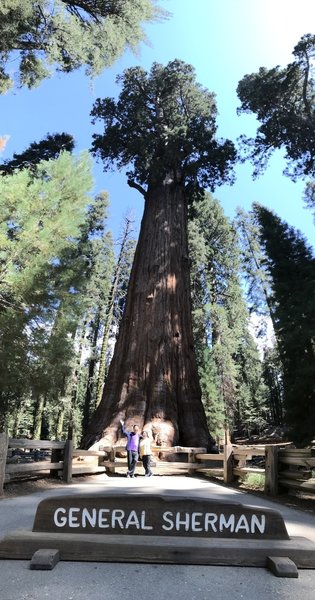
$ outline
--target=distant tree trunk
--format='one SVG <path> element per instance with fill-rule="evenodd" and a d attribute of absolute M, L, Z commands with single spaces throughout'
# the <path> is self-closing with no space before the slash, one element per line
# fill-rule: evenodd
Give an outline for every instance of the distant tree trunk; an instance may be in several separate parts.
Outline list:
<path fill-rule="evenodd" d="M 45 398 L 43 395 L 39 395 L 36 399 L 34 408 L 33 421 L 33 439 L 41 439 L 41 435 L 43 415 L 45 403 Z"/>
<path fill-rule="evenodd" d="M 19 431 L 20 425 L 24 411 L 22 398 L 20 399 L 16 407 L 15 408 L 14 414 L 13 431 L 13 437 L 15 438 L 19 437 L 20 432 Z"/>
<path fill-rule="evenodd" d="M 87 429 L 90 418 L 92 403 L 93 396 L 95 396 L 95 372 L 96 364 L 97 342 L 99 334 L 100 324 L 100 311 L 98 308 L 97 314 L 93 326 L 93 338 L 91 348 L 91 355 L 89 359 L 88 368 L 88 372 L 85 392 L 83 408 L 82 431 L 83 436 Z"/>
<path fill-rule="evenodd" d="M 105 315 L 104 324 L 104 328 L 99 361 L 99 369 L 97 382 L 96 403 L 96 407 L 99 405 L 102 399 L 106 375 L 106 357 L 108 348 L 108 344 L 114 313 L 114 307 L 120 275 L 121 273 L 122 259 L 125 252 L 126 242 L 127 244 L 130 234 L 131 221 L 127 217 L 125 224 L 120 250 L 114 273 L 113 279 L 109 295 Z"/>
<path fill-rule="evenodd" d="M 66 412 L 64 403 L 61 403 L 58 410 L 57 417 L 55 423 L 55 439 L 58 440 L 58 441 L 62 439 L 63 435 L 64 421 Z"/>
<path fill-rule="evenodd" d="M 129 284 L 125 310 L 101 402 L 92 419 L 88 432 L 83 441 L 85 448 L 100 440 L 106 444 L 115 443 L 120 429 L 119 419 L 125 420 L 127 428 L 136 423 L 141 427 L 145 426 L 167 446 L 179 443 L 188 446 L 207 446 L 209 442 L 209 433 L 202 402 L 193 343 L 191 312 L 189 264 L 188 253 L 186 203 L 183 185 L 178 184 L 154 186 L 147 192 L 143 219 Z"/>

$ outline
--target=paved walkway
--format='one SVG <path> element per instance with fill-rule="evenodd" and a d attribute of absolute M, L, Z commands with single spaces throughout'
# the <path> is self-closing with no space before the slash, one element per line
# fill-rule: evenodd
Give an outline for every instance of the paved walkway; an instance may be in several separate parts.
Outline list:
<path fill-rule="evenodd" d="M 130 600 L 130 594 L 136 593 L 143 600 L 153 600 L 157 597 L 169 600 L 224 600 L 232 596 L 236 600 L 312 600 L 315 592 L 315 570 L 300 570 L 298 579 L 277 578 L 265 569 L 249 568 L 183 565 L 164 565 L 60 562 L 53 571 L 29 571 L 29 561 L 2 560 L 0 564 L 0 600 L 80 600 L 87 600 L 94 596 L 107 600 Z M 89 478 L 89 483 L 76 483 L 25 496 L 0 500 L 0 537 L 11 531 L 21 528 L 31 530 L 37 505 L 44 498 L 66 494 L 94 493 L 99 494 L 110 488 L 125 493 L 160 491 L 186 497 L 191 495 L 204 496 L 220 501 L 231 502 L 274 508 L 282 513 L 290 536 L 303 536 L 315 542 L 315 515 L 288 508 L 266 499 L 262 499 L 241 491 L 225 488 L 201 478 L 178 476 L 156 476 L 152 478 L 137 477 L 133 479 L 100 475 Z"/>

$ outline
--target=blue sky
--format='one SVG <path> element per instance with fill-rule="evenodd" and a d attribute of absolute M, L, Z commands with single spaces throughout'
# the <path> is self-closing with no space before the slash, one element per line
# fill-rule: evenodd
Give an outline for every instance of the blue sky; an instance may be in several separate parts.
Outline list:
<path fill-rule="evenodd" d="M 176 57 L 195 66 L 198 82 L 216 94 L 219 113 L 217 135 L 235 140 L 241 134 L 254 135 L 256 122 L 252 115 L 237 116 L 236 110 L 239 103 L 236 93 L 238 81 L 247 73 L 256 72 L 260 66 L 272 67 L 278 64 L 284 66 L 293 60 L 292 49 L 304 33 L 314 33 L 315 13 L 315 0 L 212 0 L 159 0 L 159 4 L 172 14 L 167 21 L 145 26 L 150 45 L 141 45 L 137 57 L 127 52 L 115 65 L 93 81 L 88 80 L 81 71 L 66 75 L 56 75 L 33 90 L 19 90 L 0 97 L 1 122 L 0 135 L 8 134 L 10 138 L 2 158 L 10 158 L 14 152 L 21 152 L 33 141 L 38 141 L 50 133 L 65 131 L 73 135 L 76 141 L 76 152 L 89 148 L 95 127 L 91 125 L 89 114 L 96 97 L 117 96 L 119 89 L 115 83 L 115 77 L 128 67 L 139 64 L 148 70 L 154 61 L 165 64 Z M 311 212 L 305 208 L 302 199 L 305 182 L 294 183 L 281 174 L 285 165 L 281 153 L 276 152 L 266 173 L 254 182 L 251 177 L 252 168 L 249 164 L 237 166 L 237 180 L 233 187 L 225 186 L 219 187 L 214 194 L 221 202 L 227 215 L 233 218 L 237 205 L 250 210 L 252 202 L 259 202 L 275 210 L 281 218 L 301 231 L 315 247 L 314 225 Z M 110 226 L 116 239 L 119 235 L 124 215 L 131 211 L 135 219 L 135 230 L 139 225 L 143 207 L 142 195 L 127 186 L 124 174 L 104 173 L 100 164 L 95 164 L 93 168 L 95 183 L 94 193 L 104 189 L 110 193 Z"/>

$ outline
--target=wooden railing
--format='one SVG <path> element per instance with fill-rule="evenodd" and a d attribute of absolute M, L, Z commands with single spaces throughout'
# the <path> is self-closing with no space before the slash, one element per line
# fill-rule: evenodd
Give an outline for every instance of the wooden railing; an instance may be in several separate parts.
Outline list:
<path fill-rule="evenodd" d="M 290 448 L 284 451 L 280 450 L 278 454 L 279 471 L 278 476 L 278 484 L 283 488 L 297 490 L 315 494 L 315 448 L 301 449 L 294 449 Z"/>
<path fill-rule="evenodd" d="M 157 446 L 152 447 L 155 472 L 170 473 L 178 472 L 192 474 L 198 472 L 216 477 L 228 484 L 237 478 L 242 478 L 252 473 L 264 475 L 264 489 L 266 494 L 275 495 L 282 489 L 302 490 L 315 494 L 315 480 L 312 476 L 315 468 L 315 449 L 294 449 L 291 444 L 261 445 L 250 446 L 226 444 L 218 454 L 208 454 L 205 448 L 198 448 L 177 446 L 169 448 Z M 112 473 L 126 471 L 125 445 L 118 444 L 110 447 L 104 447 L 97 451 L 74 449 L 72 440 L 58 441 L 19 439 L 8 438 L 6 434 L 0 432 L 0 495 L 2 495 L 4 484 L 14 480 L 42 474 L 60 476 L 66 484 L 71 482 L 74 475 L 105 472 Z"/>
<path fill-rule="evenodd" d="M 187 447 L 178 446 L 170 447 L 152 446 L 152 457 L 154 470 L 160 471 L 164 471 L 168 473 L 181 472 L 185 471 L 191 474 L 197 471 L 210 470 L 219 475 L 224 476 L 225 469 L 224 464 L 228 462 L 226 458 L 226 454 L 225 450 L 219 454 L 207 454 L 205 448 Z M 100 464 L 104 466 L 110 473 L 115 473 L 116 469 L 122 469 L 126 470 L 126 458 L 120 457 L 125 450 L 125 444 L 102 448 L 108 456 Z M 174 454 L 176 456 L 176 460 L 171 460 Z"/>
<path fill-rule="evenodd" d="M 34 475 L 51 475 L 60 477 L 67 483 L 71 483 L 73 475 L 104 472 L 105 468 L 98 465 L 99 458 L 104 459 L 105 452 L 87 451 L 73 449 L 73 444 L 72 440 L 60 441 L 40 440 L 18 439 L 9 438 L 6 434 L 0 432 L 0 495 L 2 495 L 4 484 L 14 480 L 30 477 Z"/>
<path fill-rule="evenodd" d="M 297 449 L 288 444 L 276 444 L 256 446 L 233 446 L 233 475 L 236 477 L 244 477 L 249 473 L 263 474 L 265 478 L 264 489 L 265 493 L 269 495 L 275 495 L 284 490 L 289 489 L 300 491 L 306 491 L 310 493 L 315 493 L 315 448 Z M 248 462 L 260 458 L 264 458 L 262 467 L 253 466 L 249 466 Z"/>

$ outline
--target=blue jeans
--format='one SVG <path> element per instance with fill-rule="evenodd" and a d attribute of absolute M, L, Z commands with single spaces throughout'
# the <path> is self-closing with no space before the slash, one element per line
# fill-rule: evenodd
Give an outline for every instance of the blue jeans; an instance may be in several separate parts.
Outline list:
<path fill-rule="evenodd" d="M 145 472 L 146 475 L 152 475 L 151 464 L 151 455 L 143 455 L 142 460 L 143 465 Z"/>
<path fill-rule="evenodd" d="M 127 472 L 127 474 L 131 476 L 134 476 L 134 474 L 139 456 L 139 455 L 138 451 L 127 450 L 128 474 Z"/>

